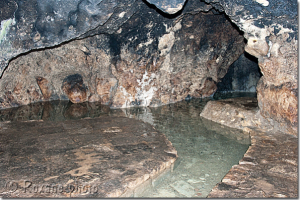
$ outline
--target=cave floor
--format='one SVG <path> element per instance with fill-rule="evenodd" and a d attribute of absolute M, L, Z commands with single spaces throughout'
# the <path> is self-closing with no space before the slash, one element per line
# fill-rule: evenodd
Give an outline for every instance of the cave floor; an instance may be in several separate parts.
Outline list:
<path fill-rule="evenodd" d="M 156 108 L 142 108 L 111 110 L 104 106 L 96 110 L 89 104 L 74 104 L 70 106 L 61 105 L 57 107 L 50 105 L 45 106 L 17 108 L 15 116 L 9 109 L 0 113 L 2 122 L 0 127 L 0 194 L 1 198 L 24 197 L 179 197 L 240 198 L 260 198 L 273 197 L 296 198 L 298 194 L 298 137 L 286 134 L 265 123 L 258 112 L 256 98 L 244 97 L 233 100 L 229 99 L 206 102 L 199 100 L 185 101 Z"/>
<path fill-rule="evenodd" d="M 210 198 L 298 198 L 298 138 L 293 135 L 287 134 L 281 131 L 282 127 L 272 123 L 272 121 L 266 121 L 260 114 L 257 105 L 257 99 L 250 97 L 240 97 L 208 102 L 200 116 L 230 127 L 241 129 L 250 134 L 251 140 L 251 145 L 238 165 L 233 166 L 223 179 L 212 190 L 208 196 Z"/>
<path fill-rule="evenodd" d="M 109 197 L 107 196 L 136 197 L 206 197 L 214 186 L 220 181 L 233 165 L 237 164 L 248 148 L 250 143 L 249 135 L 240 130 L 230 128 L 200 117 L 200 113 L 207 101 L 199 99 L 190 100 L 154 108 L 109 109 L 109 107 L 93 103 L 71 104 L 67 102 L 44 102 L 0 111 L 0 119 L 1 149 L 1 196 L 7 197 Z M 173 148 L 159 143 L 163 141 L 171 141 Z M 175 162 L 174 151 L 173 146 L 177 152 L 178 157 Z M 157 146 L 161 144 L 161 153 Z M 64 188 L 64 193 L 60 192 Z"/>
<path fill-rule="evenodd" d="M 177 157 L 177 152 L 164 134 L 157 131 L 149 124 L 138 120 L 122 117 L 115 117 L 104 116 L 94 119 L 88 119 L 60 121 L 27 121 L 2 123 L 0 130 L 1 155 L 0 160 L 0 194 L 1 198 L 56 197 L 117 197 L 124 193 L 134 189 L 146 180 L 171 167 Z"/>
<path fill-rule="evenodd" d="M 251 141 L 251 145 L 244 156 L 239 162 L 239 165 L 234 165 L 227 174 L 222 180 L 222 181 L 215 186 L 208 196 L 210 198 L 298 198 L 298 140 L 295 136 L 278 132 L 262 132 L 258 130 L 250 130 Z"/>

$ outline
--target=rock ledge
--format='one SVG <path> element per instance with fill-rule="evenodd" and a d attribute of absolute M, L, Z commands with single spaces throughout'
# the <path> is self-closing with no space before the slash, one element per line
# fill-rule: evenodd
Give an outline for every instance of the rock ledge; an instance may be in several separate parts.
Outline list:
<path fill-rule="evenodd" d="M 253 98 L 244 97 L 240 98 L 228 99 L 208 102 L 200 115 L 203 117 L 230 127 L 242 129 L 250 134 L 251 140 L 251 145 L 245 154 L 243 158 L 239 161 L 239 165 L 234 165 L 222 180 L 222 181 L 215 186 L 208 196 L 210 198 L 277 198 L 281 197 L 286 198 L 298 198 L 298 139 L 296 136 L 280 131 L 280 125 L 265 119 L 260 115 L 257 105 L 257 100 Z"/>
<path fill-rule="evenodd" d="M 121 117 L 110 117 L 106 116 L 92 119 L 72 120 L 60 122 L 46 121 L 34 121 L 2 123 L 0 131 L 1 154 L 0 161 L 0 198 L 10 198 L 49 197 L 53 198 L 64 197 L 92 197 L 97 198 L 126 196 L 127 192 L 134 190 L 149 179 L 158 175 L 171 167 L 177 157 L 177 152 L 165 135 L 155 130 L 151 125 L 138 120 Z"/>

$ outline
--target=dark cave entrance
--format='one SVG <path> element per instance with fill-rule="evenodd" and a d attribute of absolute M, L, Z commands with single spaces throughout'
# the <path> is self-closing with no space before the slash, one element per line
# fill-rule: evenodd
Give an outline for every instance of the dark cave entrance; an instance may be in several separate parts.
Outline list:
<path fill-rule="evenodd" d="M 217 90 L 215 94 L 214 93 L 214 98 L 217 99 L 224 98 L 224 95 L 233 96 L 229 94 L 236 93 L 242 93 L 241 96 L 256 96 L 256 87 L 259 80 L 262 76 L 262 74 L 258 65 L 258 59 L 251 55 L 246 52 L 244 52 L 235 62 L 230 65 L 226 74 L 217 85 Z"/>
<path fill-rule="evenodd" d="M 218 88 L 217 92 L 235 92 L 233 91 L 242 92 L 256 92 L 256 86 L 258 81 L 262 75 L 259 68 L 258 63 L 258 59 L 255 57 L 251 55 L 246 52 L 245 52 L 231 65 L 230 65 L 227 73 L 218 84 L 217 83 Z"/>

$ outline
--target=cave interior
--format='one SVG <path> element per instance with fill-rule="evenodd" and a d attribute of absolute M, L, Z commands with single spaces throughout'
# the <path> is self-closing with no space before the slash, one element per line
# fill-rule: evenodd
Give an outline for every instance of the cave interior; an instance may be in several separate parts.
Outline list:
<path fill-rule="evenodd" d="M 42 183 L 57 181 L 59 176 L 51 175 L 46 165 L 40 168 L 35 164 L 52 158 L 55 166 L 62 162 L 70 162 L 62 176 L 64 181 L 71 177 L 78 177 L 76 181 L 70 179 L 67 183 L 72 184 L 82 181 L 91 184 L 95 179 L 101 189 L 88 194 L 74 193 L 74 197 L 135 197 L 137 185 L 147 184 L 165 170 L 172 169 L 179 154 L 165 135 L 152 128 L 156 108 L 162 115 L 183 107 L 202 110 L 189 115 L 206 118 L 201 123 L 215 131 L 223 131 L 215 122 L 225 126 L 224 133 L 234 132 L 225 128 L 238 129 L 245 135 L 233 137 L 240 143 L 246 138 L 250 140 L 251 146 L 239 161 L 205 197 L 237 198 L 244 197 L 297 197 L 297 150 L 298 101 L 297 70 L 295 58 L 298 28 L 294 23 L 293 2 L 288 2 L 284 8 L 280 0 L 272 2 L 267 0 L 243 1 L 243 6 L 237 6 L 236 1 L 192 0 L 178 0 L 165 6 L 166 1 L 144 0 L 140 1 L 84 0 L 63 4 L 58 0 L 48 1 L 41 0 L 21 1 L 5 0 L 0 3 L 1 10 L 0 54 L 1 58 L 0 97 L 0 130 L 2 141 L 6 145 L 0 152 L 4 152 L 2 169 L 10 169 L 13 162 L 19 165 L 14 155 L 20 156 L 29 167 L 33 161 L 34 174 L 44 173 L 51 177 L 33 180 Z M 20 186 L 25 192 L 19 188 L 11 192 L 15 182 L 3 182 L 7 189 L 0 188 L 0 194 L 4 197 L 50 197 L 33 191 L 31 185 Z M 145 113 L 144 117 L 130 113 L 129 108 L 140 109 Z M 40 134 L 38 127 L 44 132 L 38 138 L 43 138 L 45 149 L 41 151 L 40 140 L 33 135 Z M 289 20 L 276 18 L 276 26 L 271 23 L 278 11 Z M 135 164 L 130 165 L 124 157 L 135 154 Z M 73 149 L 70 157 L 59 158 L 58 154 Z M 206 103 L 198 107 L 191 103 L 202 98 Z M 54 198 L 70 193 L 70 188 L 60 194 L 49 195 Z M 14 149 L 13 145 L 18 145 L 18 137 L 24 147 Z M 85 120 L 77 124 L 70 121 L 78 118 Z M 45 159 L 36 156 L 37 152 L 45 154 Z M 48 127 L 39 127 L 39 122 L 45 122 Z M 95 135 L 101 132 L 101 144 Z M 15 179 L 20 179 L 23 173 L 16 173 Z M 151 158 L 157 152 L 158 161 Z M 98 144 L 82 146 L 85 142 Z M 99 116 L 100 122 L 90 117 Z M 25 10 L 34 10 L 32 16 Z M 11 136 L 6 136 L 6 130 L 10 130 Z M 23 130 L 24 126 L 35 131 Z M 84 138 L 83 134 L 88 134 L 90 138 Z M 52 149 L 61 145 L 63 149 Z M 252 13 L 244 12 L 247 7 Z M 278 163 L 270 158 L 277 157 Z M 15 169 L 23 169 L 21 164 Z M 235 172 L 242 177 L 234 177 Z M 21 123 L 14 126 L 13 121 Z M 133 121 L 133 116 L 140 121 Z M 140 135 L 142 129 L 147 131 Z M 109 167 L 108 161 L 114 163 Z M 97 170 L 104 173 L 93 173 Z M 273 15 L 269 9 L 275 10 Z M 120 132 L 128 134 L 121 136 Z M 26 193 L 26 188 L 32 192 Z M 109 181 L 103 183 L 101 179 Z M 18 136 L 23 131 L 24 135 Z M 276 181 L 279 176 L 281 181 Z"/>

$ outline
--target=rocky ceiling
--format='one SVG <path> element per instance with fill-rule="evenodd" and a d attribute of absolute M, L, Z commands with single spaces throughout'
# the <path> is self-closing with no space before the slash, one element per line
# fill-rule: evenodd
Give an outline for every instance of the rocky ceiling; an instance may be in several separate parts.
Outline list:
<path fill-rule="evenodd" d="M 60 87 L 64 79 L 72 86 L 69 90 L 87 89 L 86 94 L 90 102 L 99 100 L 117 107 L 136 105 L 159 105 L 181 100 L 188 94 L 198 97 L 209 96 L 216 90 L 215 85 L 225 74 L 229 66 L 244 50 L 258 58 L 259 66 L 263 75 L 257 87 L 258 99 L 261 115 L 291 127 L 295 132 L 298 121 L 298 76 L 298 45 L 297 0 L 191 0 L 187 1 L 181 0 L 61 0 L 1 0 L 0 5 L 0 52 L 1 96 L 2 108 L 25 104 L 41 100 L 73 98 L 80 103 L 82 96 L 68 96 L 68 87 Z M 63 70 L 57 76 L 49 66 L 49 62 L 55 63 L 57 67 L 73 70 L 75 77 L 83 77 L 79 85 L 74 84 L 66 79 L 70 74 Z M 37 72 L 34 76 L 35 86 L 31 87 L 30 72 L 25 72 L 30 68 Z M 131 48 L 134 34 L 138 38 L 140 50 Z M 26 87 L 14 79 L 27 77 Z M 205 54 L 209 48 L 214 48 L 214 54 Z M 183 63 L 189 61 L 191 66 L 187 67 L 176 63 Z M 97 77 L 93 77 L 99 70 L 106 71 Z M 181 80 L 181 77 L 191 77 L 192 81 Z M 180 48 L 185 49 L 185 58 L 180 53 Z M 41 61 L 40 57 L 48 57 L 50 61 Z M 70 54 L 57 58 L 68 50 Z M 101 67 L 95 69 L 96 63 L 102 63 Z M 80 47 L 81 56 L 76 51 L 76 47 Z M 29 56 L 23 61 L 19 61 L 24 55 Z M 90 85 L 84 79 L 94 80 Z M 30 65 L 33 61 L 38 64 L 34 67 Z M 242 41 L 245 37 L 247 41 L 246 46 Z M 148 85 L 143 85 L 141 81 L 148 82 Z M 67 65 L 65 59 L 73 63 Z M 170 71 L 164 74 L 161 69 Z M 192 68 L 197 65 L 206 67 Z M 214 33 L 206 37 L 205 33 Z M 230 19 L 231 24 L 223 19 Z M 140 37 L 143 30 L 145 37 Z M 236 29 L 231 27 L 237 27 L 243 34 Z M 169 90 L 175 87 L 175 91 Z M 55 85 L 57 80 L 61 81 Z"/>
<path fill-rule="evenodd" d="M 131 0 L 37 0 L 3 0 L 0 2 L 1 12 L 0 19 L 1 23 L 0 44 L 1 53 L 0 56 L 0 72 L 2 73 L 10 60 L 20 54 L 36 49 L 54 46 L 76 38 L 83 38 L 92 35 L 102 33 L 113 33 L 139 9 L 142 1 Z M 181 11 L 185 4 L 197 4 L 197 10 L 202 10 L 207 11 L 213 7 L 218 10 L 225 13 L 245 34 L 246 39 L 256 38 L 265 41 L 267 45 L 270 45 L 269 40 L 264 38 L 276 35 L 288 34 L 287 41 L 298 40 L 297 5 L 297 0 L 292 0 L 288 1 L 282 0 L 201 0 L 195 1 L 177 0 L 148 0 L 148 2 L 167 14 L 173 15 Z M 267 51 L 265 47 L 263 51 Z"/>

